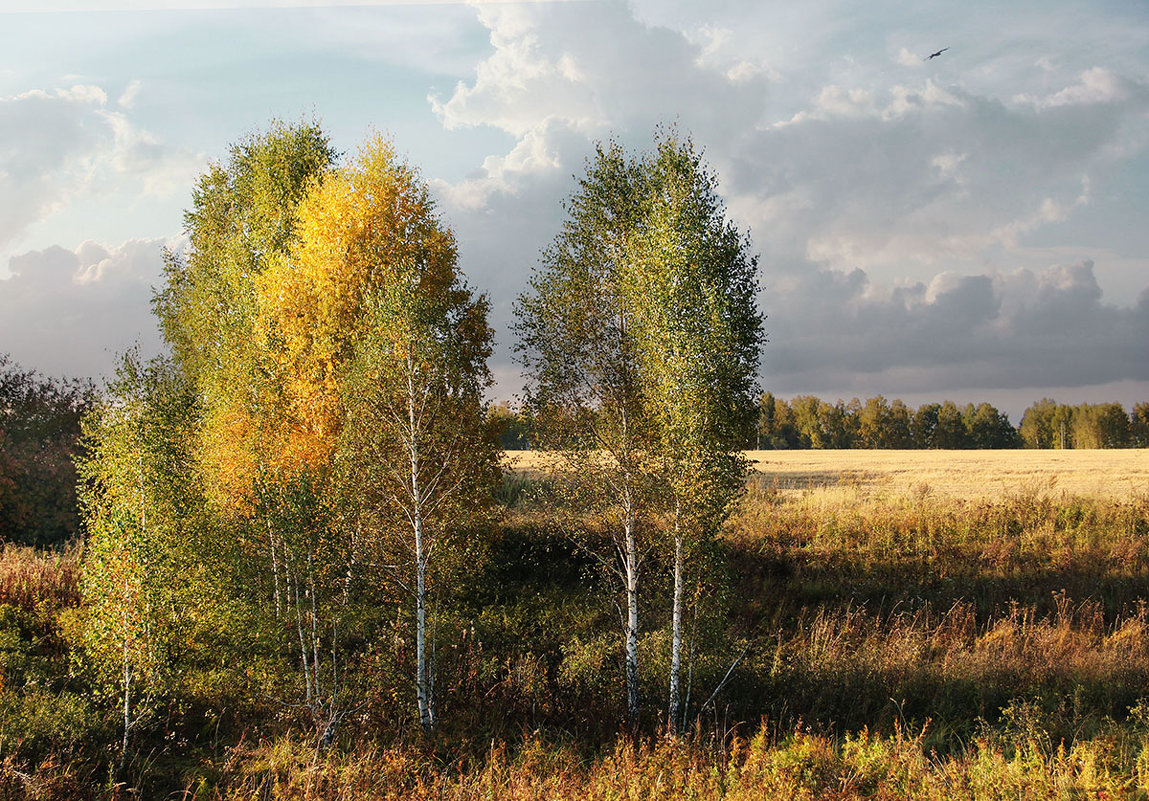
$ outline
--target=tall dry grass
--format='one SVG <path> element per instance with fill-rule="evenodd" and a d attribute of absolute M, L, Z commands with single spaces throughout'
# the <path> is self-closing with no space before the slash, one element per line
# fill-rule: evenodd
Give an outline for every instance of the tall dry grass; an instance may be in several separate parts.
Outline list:
<path fill-rule="evenodd" d="M 744 542 L 755 541 L 779 547 L 845 553 L 867 550 L 894 557 L 909 552 L 925 553 L 972 549 L 989 555 L 1002 548 L 1045 554 L 1087 550 L 1136 560 L 1149 540 L 1149 491 L 1124 496 L 1082 495 L 1031 485 L 994 497 L 937 495 L 929 485 L 919 484 L 912 494 L 877 497 L 851 483 L 832 485 L 794 495 L 780 490 L 774 479 L 757 476 L 748 483 L 747 490 L 729 525 L 730 534 Z"/>
<path fill-rule="evenodd" d="M 801 718 L 820 728 L 848 731 L 869 727 L 888 732 L 896 726 L 932 721 L 929 744 L 944 751 L 976 734 L 983 726 L 1011 726 L 1011 711 L 1025 707 L 1053 742 L 1093 737 L 1115 720 L 1130 724 L 1130 712 L 1149 692 L 1149 617 L 1143 604 L 1126 616 L 1107 622 L 1100 604 L 1088 600 L 1076 603 L 1061 597 L 1054 615 L 1041 614 L 1034 606 L 1015 605 L 1003 614 L 980 623 L 972 604 L 962 602 L 940 612 L 927 605 L 912 611 L 895 611 L 884 615 L 862 608 L 806 609 L 794 628 L 756 646 L 739 685 L 731 690 L 733 703 L 746 704 L 754 697 L 762 698 L 775 718 Z"/>
<path fill-rule="evenodd" d="M 216 776 L 189 780 L 187 796 L 199 799 L 325 801 L 401 799 L 508 800 L 724 799 L 728 800 L 901 798 L 906 799 L 1094 799 L 1140 797 L 1149 789 L 1149 745 L 1143 737 L 1101 737 L 1069 746 L 1024 739 L 1015 746 L 982 737 L 958 754 L 941 757 L 924 746 L 922 736 L 899 731 L 881 738 L 866 731 L 840 738 L 798 729 L 781 736 L 764 726 L 750 739 L 735 736 L 720 743 L 706 739 L 620 740 L 597 758 L 584 759 L 568 746 L 530 737 L 511 754 L 505 745 L 495 744 L 477 765 L 455 764 L 412 749 L 367 749 L 319 754 L 312 747 L 291 739 L 235 751 L 234 761 Z"/>
<path fill-rule="evenodd" d="M 57 609 L 79 605 L 80 560 L 78 547 L 72 547 L 62 552 L 41 551 L 35 548 L 7 543 L 0 548 L 0 604 L 8 604 L 32 612 Z"/>

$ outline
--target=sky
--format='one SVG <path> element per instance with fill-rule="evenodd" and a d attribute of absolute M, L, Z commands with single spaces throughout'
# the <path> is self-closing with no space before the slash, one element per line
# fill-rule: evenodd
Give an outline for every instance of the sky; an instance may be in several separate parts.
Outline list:
<path fill-rule="evenodd" d="M 563 222 L 563 207 L 597 142 L 614 139 L 636 154 L 649 149 L 659 124 L 689 133 L 718 177 L 729 220 L 748 232 L 760 262 L 761 308 L 767 317 L 760 386 L 782 397 L 867 398 L 994 403 L 1013 418 L 1042 396 L 1068 403 L 1149 401 L 1149 8 L 1143 0 L 894 3 L 671 0 L 441 3 L 239 0 L 0 0 L 0 352 L 49 376 L 109 377 L 123 350 L 162 351 L 149 300 L 161 281 L 162 251 L 187 246 L 182 223 L 197 176 L 238 141 L 277 120 L 318 120 L 339 150 L 350 155 L 374 131 L 385 133 L 421 172 L 458 240 L 461 267 L 472 287 L 489 295 L 498 345 L 492 360 L 496 399 L 513 399 L 523 385 L 511 355 L 512 303 Z"/>

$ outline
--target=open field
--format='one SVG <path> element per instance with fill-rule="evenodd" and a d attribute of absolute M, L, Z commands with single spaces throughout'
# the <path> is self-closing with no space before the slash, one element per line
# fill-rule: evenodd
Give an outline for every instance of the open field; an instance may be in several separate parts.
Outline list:
<path fill-rule="evenodd" d="M 1149 493 L 1149 449 L 1110 450 L 835 450 L 747 451 L 752 470 L 774 484 L 783 495 L 801 494 L 808 491 L 847 487 L 863 495 L 918 495 L 926 490 L 956 498 L 993 498 L 1020 492 L 1033 491 L 1124 498 Z M 546 456 L 538 451 L 507 452 L 507 464 L 513 469 L 529 473 L 544 469 Z"/>
<path fill-rule="evenodd" d="M 301 692 L 296 650 L 240 651 L 246 640 L 178 628 L 192 648 L 171 651 L 173 678 L 132 730 L 123 768 L 121 673 L 98 674 L 80 638 L 91 613 L 80 591 L 84 552 L 78 546 L 59 553 L 9 546 L 0 555 L 0 798 L 122 798 L 133 797 L 321 801 L 389 799 L 557 799 L 966 798 L 1149 798 L 1149 451 L 866 451 L 750 451 L 754 475 L 720 535 L 688 566 L 687 735 L 682 739 L 661 737 L 671 651 L 670 560 L 660 517 L 644 518 L 639 683 L 644 704 L 635 738 L 624 733 L 624 672 L 609 512 L 598 517 L 536 478 L 545 467 L 543 454 L 511 451 L 497 518 L 485 531 L 468 530 L 438 581 L 444 590 L 435 611 L 439 729 L 433 739 L 420 736 L 410 684 L 412 628 L 396 590 L 379 581 L 342 652 L 341 678 L 359 704 L 337 731 L 334 748 L 320 748 L 314 715 L 277 699 Z"/>

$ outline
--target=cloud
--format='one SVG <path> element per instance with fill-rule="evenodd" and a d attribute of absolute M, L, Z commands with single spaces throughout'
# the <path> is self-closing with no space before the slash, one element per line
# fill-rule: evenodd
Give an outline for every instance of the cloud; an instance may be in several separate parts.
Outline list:
<path fill-rule="evenodd" d="M 516 196 L 521 192 L 536 189 L 541 180 L 548 185 L 553 185 L 554 179 L 560 176 L 565 179 L 568 165 L 587 150 L 587 139 L 557 120 L 550 119 L 524 134 L 506 156 L 494 155 L 485 158 L 481 167 L 468 174 L 462 181 L 452 184 L 441 180 L 433 182 L 448 206 L 465 213 L 488 212 L 493 196 L 499 194 Z"/>
<path fill-rule="evenodd" d="M 12 257 L 9 262 L 10 278 L 0 280 L 0 341 L 14 360 L 50 375 L 85 376 L 110 376 L 116 366 L 118 354 L 137 343 L 146 356 L 160 352 L 161 343 L 156 324 L 149 311 L 153 285 L 159 285 L 162 271 L 162 251 L 165 246 L 179 247 L 180 243 L 157 240 L 131 240 L 115 248 L 87 241 L 74 251 L 57 246 Z"/>
<path fill-rule="evenodd" d="M 163 196 L 187 186 L 194 175 L 202 168 L 202 159 L 168 149 L 155 136 L 135 125 L 126 114 L 138 90 L 133 83 L 119 101 L 120 110 L 109 109 L 107 95 L 99 86 L 81 85 L 51 91 L 35 90 L 0 99 L 0 139 L 5 145 L 0 151 L 0 252 L 12 244 L 31 226 L 53 215 L 81 192 L 105 192 L 124 179 L 137 181 L 138 193 Z"/>
<path fill-rule="evenodd" d="M 58 90 L 53 93 L 34 91 L 7 98 L 0 98 L 0 138 L 6 145 L 0 152 L 0 246 L 13 240 L 31 224 L 49 214 L 61 202 L 90 180 L 92 169 L 91 156 L 107 135 L 98 111 L 106 100 L 102 91 L 90 86 L 78 86 L 68 90 Z"/>
<path fill-rule="evenodd" d="M 508 361 L 512 300 L 523 287 L 527 274 L 562 223 L 561 201 L 575 189 L 571 175 L 580 173 L 594 141 L 613 137 L 636 149 L 649 147 L 655 125 L 677 123 L 703 146 L 721 152 L 742 132 L 754 129 L 764 110 L 770 78 L 768 69 L 745 58 L 726 58 L 721 52 L 722 31 L 712 30 L 693 38 L 672 29 L 640 23 L 624 2 L 483 6 L 475 13 L 489 31 L 492 52 L 476 65 L 473 78 L 459 82 L 449 96 L 428 98 L 433 111 L 448 130 L 493 127 L 513 135 L 515 142 L 506 153 L 489 154 L 476 170 L 459 182 L 434 181 L 433 186 L 459 238 L 463 267 L 474 282 L 492 294 L 492 321 L 502 340 L 501 363 Z"/>
<path fill-rule="evenodd" d="M 668 28 L 642 25 L 623 2 L 483 6 L 478 11 L 479 20 L 489 29 L 493 52 L 477 65 L 473 81 L 459 83 L 447 100 L 432 98 L 432 108 L 448 129 L 490 125 L 511 133 L 520 140 L 560 124 L 592 139 L 637 128 L 646 136 L 656 122 L 671 122 L 676 118 L 702 138 L 726 139 L 736 131 L 754 127 L 763 110 L 769 80 L 743 58 L 731 62 L 714 57 L 714 32 L 696 42 Z"/>
<path fill-rule="evenodd" d="M 900 48 L 895 60 L 899 65 L 914 68 L 921 67 L 924 63 L 922 57 L 910 52 L 906 47 Z"/>
<path fill-rule="evenodd" d="M 1144 87 L 1107 77 L 1051 93 L 1052 98 L 1073 96 L 1077 102 L 1006 102 L 970 93 L 958 86 L 941 87 L 929 79 L 918 85 L 894 85 L 881 97 L 867 90 L 825 86 L 803 111 L 746 139 L 734 155 L 732 208 L 757 230 L 767 232 L 775 250 L 767 262 L 801 265 L 808 261 L 844 270 L 857 265 L 935 265 L 950 260 L 977 260 L 990 250 L 1016 247 L 1041 228 L 1065 221 L 1091 202 L 1094 184 L 1104 182 L 1122 163 L 1144 152 L 1146 140 L 1140 133 L 1149 104 Z M 1123 91 L 1069 92 L 1077 86 L 1126 86 Z"/>
<path fill-rule="evenodd" d="M 1149 285 L 1132 308 L 1103 303 L 1091 260 L 1075 264 L 1051 266 L 1041 271 L 1021 269 L 999 274 L 960 275 L 942 271 L 930 281 L 891 287 L 875 286 L 864 271 L 820 270 L 773 288 L 786 299 L 768 321 L 772 344 L 766 350 L 766 385 L 780 392 L 844 391 L 902 393 L 978 388 L 1073 387 L 1124 381 L 1149 381 L 1149 363 L 1144 356 L 1144 343 L 1149 342 Z"/>
<path fill-rule="evenodd" d="M 792 97 L 797 76 L 767 66 L 787 61 L 784 53 L 749 48 L 745 34 L 722 24 L 668 27 L 640 22 L 629 5 L 611 3 L 490 7 L 476 13 L 490 32 L 491 52 L 449 96 L 430 98 L 433 111 L 452 130 L 492 126 L 516 138 L 508 152 L 489 155 L 464 181 L 434 184 L 459 237 L 463 268 L 492 298 L 492 321 L 504 342 L 494 365 L 508 375 L 511 301 L 563 219 L 558 200 L 570 194 L 593 139 L 614 137 L 633 149 L 647 148 L 655 124 L 675 121 L 693 136 L 721 177 L 732 221 L 750 229 L 760 253 L 771 343 L 765 351 L 766 385 L 779 391 L 847 392 L 850 386 L 891 394 L 959 388 L 1046 387 L 1149 380 L 1142 355 L 1149 299 L 1126 308 L 1104 301 L 1091 262 L 1080 260 L 1058 268 L 1011 256 L 1021 248 L 1041 248 L 1044 235 L 1070 226 L 1091 208 L 1113 177 L 1145 152 L 1146 86 L 1109 68 L 1092 68 L 1069 75 L 1042 69 L 1043 92 L 1002 98 L 984 91 L 985 82 L 943 79 L 945 65 L 925 73 L 920 56 L 887 43 L 877 55 L 892 75 L 840 66 L 834 80 L 815 86 L 799 107 L 773 99 L 779 85 Z M 1049 324 L 1061 314 L 1066 335 Z"/>
<path fill-rule="evenodd" d="M 1054 108 L 1063 106 L 1111 103 L 1124 100 L 1133 95 L 1140 95 L 1144 100 L 1145 88 L 1125 79 L 1111 71 L 1101 67 L 1094 67 L 1080 74 L 1079 81 L 1045 97 L 1035 97 L 1023 94 L 1015 99 L 1020 103 L 1029 103 L 1038 108 Z"/>
<path fill-rule="evenodd" d="M 5 0 L 4 7 L 0 9 L 0 13 L 126 12 L 155 11 L 203 11 L 258 8 L 275 9 L 286 7 L 313 8 L 330 8 L 345 7 L 442 5 L 444 0 L 126 0 Z M 481 5 L 501 3 L 521 3 L 566 2 L 570 0 L 467 0 L 470 4 Z"/>
<path fill-rule="evenodd" d="M 117 100 L 117 105 L 125 109 L 129 109 L 134 106 L 137 97 L 142 87 L 142 82 L 137 79 L 131 81 Z"/>

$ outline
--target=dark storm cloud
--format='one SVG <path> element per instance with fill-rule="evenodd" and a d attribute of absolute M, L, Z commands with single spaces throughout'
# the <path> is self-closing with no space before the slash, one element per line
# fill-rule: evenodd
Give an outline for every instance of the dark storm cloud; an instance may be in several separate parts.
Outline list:
<path fill-rule="evenodd" d="M 777 392 L 829 391 L 848 387 L 878 391 L 883 384 L 898 383 L 900 391 L 1058 386 L 1071 387 L 1128 380 L 1149 381 L 1149 289 L 1130 308 L 1104 303 L 1090 262 L 1038 271 L 1022 270 L 1000 275 L 938 275 L 928 286 L 921 283 L 885 291 L 872 286 L 861 269 L 846 273 L 824 270 L 789 286 L 786 305 L 769 322 L 772 343 L 766 353 L 766 384 Z"/>

